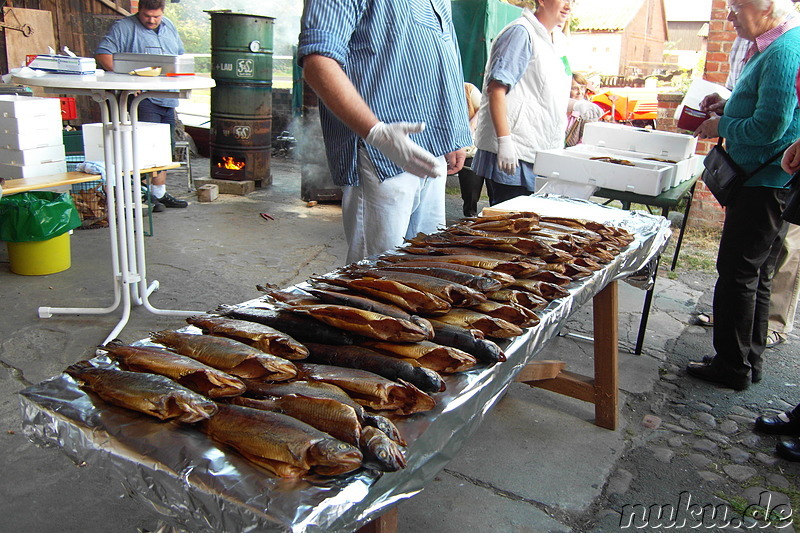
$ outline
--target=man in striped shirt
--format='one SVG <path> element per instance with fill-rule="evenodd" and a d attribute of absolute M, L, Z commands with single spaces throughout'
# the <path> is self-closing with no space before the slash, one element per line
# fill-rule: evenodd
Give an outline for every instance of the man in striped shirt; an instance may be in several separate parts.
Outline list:
<path fill-rule="evenodd" d="M 464 147 L 472 144 L 463 94 L 463 74 L 448 0 L 307 0 L 301 22 L 298 56 L 306 80 L 323 102 L 320 114 L 328 161 L 334 183 L 343 187 L 343 223 L 348 246 L 347 262 L 351 262 L 380 253 L 403 243 L 403 239 L 419 232 L 432 233 L 445 222 L 444 203 L 445 173 L 454 174 L 464 165 Z"/>

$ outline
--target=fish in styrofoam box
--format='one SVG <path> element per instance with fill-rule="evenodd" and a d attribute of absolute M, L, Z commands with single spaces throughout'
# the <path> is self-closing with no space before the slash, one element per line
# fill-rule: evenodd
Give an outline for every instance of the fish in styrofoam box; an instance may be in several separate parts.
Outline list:
<path fill-rule="evenodd" d="M 140 169 L 150 167 L 166 165 L 172 163 L 171 134 L 169 124 L 164 124 L 144 122 L 138 122 L 136 135 L 137 147 L 137 158 Z M 85 161 L 104 161 L 104 146 L 103 125 L 98 123 L 92 123 L 81 126 L 84 144 Z"/>
<path fill-rule="evenodd" d="M 62 143 L 57 145 L 45 146 L 19 150 L 20 149 L 0 149 L 0 163 L 16 165 L 33 165 L 61 161 L 65 161 L 66 157 L 64 144 Z"/>
<path fill-rule="evenodd" d="M 593 159 L 593 154 L 577 151 L 569 151 L 564 149 L 537 151 L 533 172 L 541 176 L 597 186 L 598 187 L 650 196 L 657 196 L 671 185 L 672 175 L 672 168 L 664 163 L 644 161 L 630 161 L 630 166 Z"/>
<path fill-rule="evenodd" d="M 17 95 L 0 95 L 0 117 L 9 118 L 27 118 L 32 119 L 35 117 L 52 115 L 61 119 L 61 113 L 60 100 L 57 98 L 48 98 Z"/>
<path fill-rule="evenodd" d="M 601 122 L 592 122 L 584 125 L 583 143 L 596 146 L 645 153 L 675 161 L 687 159 L 695 153 L 697 142 L 697 138 L 690 135 L 635 127 L 621 124 Z"/>

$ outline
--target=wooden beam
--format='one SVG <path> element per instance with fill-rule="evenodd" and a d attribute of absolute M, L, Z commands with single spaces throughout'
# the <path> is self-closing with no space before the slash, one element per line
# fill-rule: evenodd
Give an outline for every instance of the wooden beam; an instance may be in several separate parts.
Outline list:
<path fill-rule="evenodd" d="M 358 530 L 357 533 L 397 533 L 398 523 L 398 510 L 396 506 L 383 514 L 376 519 L 370 522 Z"/>
<path fill-rule="evenodd" d="M 612 281 L 593 298 L 594 355 L 595 397 L 595 422 L 598 426 L 613 430 L 617 428 L 618 420 L 618 302 L 617 281 Z"/>
<path fill-rule="evenodd" d="M 128 16 L 132 14 L 123 8 L 120 7 L 113 2 L 109 0 L 97 0 L 101 3 L 110 8 L 116 12 L 124 16 Z"/>
<path fill-rule="evenodd" d="M 558 376 L 560 372 L 564 370 L 566 364 L 562 361 L 547 360 L 532 362 L 523 367 L 515 379 L 516 382 L 529 383 L 532 387 L 536 384 L 528 382 L 534 382 L 546 379 L 552 379 Z"/>
<path fill-rule="evenodd" d="M 574 373 L 564 370 L 556 378 L 530 382 L 530 385 L 568 396 L 591 403 L 595 403 L 595 387 L 594 380 L 590 377 Z"/>

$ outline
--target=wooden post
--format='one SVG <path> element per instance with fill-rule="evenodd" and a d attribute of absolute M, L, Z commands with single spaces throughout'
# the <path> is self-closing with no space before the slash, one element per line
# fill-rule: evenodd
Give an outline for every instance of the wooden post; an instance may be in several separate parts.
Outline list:
<path fill-rule="evenodd" d="M 618 303 L 617 282 L 613 281 L 593 298 L 594 350 L 595 422 L 598 426 L 613 430 L 617 428 L 618 420 Z"/>
<path fill-rule="evenodd" d="M 357 533 L 397 533 L 399 511 L 396 506 L 383 514 L 374 520 L 370 522 L 358 530 Z"/>

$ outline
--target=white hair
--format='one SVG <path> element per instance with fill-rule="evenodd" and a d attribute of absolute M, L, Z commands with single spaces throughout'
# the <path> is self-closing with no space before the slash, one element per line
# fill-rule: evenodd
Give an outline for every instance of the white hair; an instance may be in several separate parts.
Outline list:
<path fill-rule="evenodd" d="M 762 10 L 768 9 L 771 5 L 773 8 L 772 16 L 776 19 L 783 19 L 790 13 L 794 11 L 794 6 L 792 0 L 753 0 L 752 3 L 758 8 Z"/>

